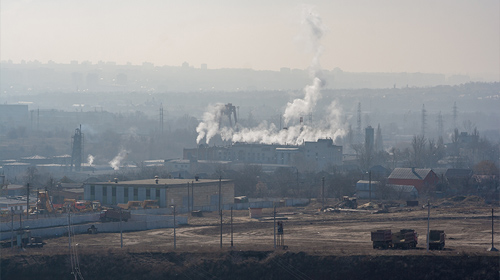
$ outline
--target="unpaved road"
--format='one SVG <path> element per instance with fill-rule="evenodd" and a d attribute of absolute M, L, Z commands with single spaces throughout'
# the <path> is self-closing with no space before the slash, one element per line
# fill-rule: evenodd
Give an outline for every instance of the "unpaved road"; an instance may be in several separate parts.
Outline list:
<path fill-rule="evenodd" d="M 285 244 L 290 252 L 304 252 L 321 255 L 388 255 L 395 254 L 412 255 L 426 254 L 427 209 L 421 207 L 390 207 L 388 213 L 356 212 L 324 212 L 319 210 L 320 204 L 312 204 L 306 207 L 290 208 L 277 208 L 278 218 L 284 218 Z M 430 229 L 440 229 L 446 232 L 446 245 L 444 251 L 433 251 L 429 254 L 442 255 L 449 255 L 465 253 L 484 253 L 491 245 L 491 206 L 481 201 L 454 203 L 439 201 L 431 211 Z M 272 250 L 274 245 L 274 228 L 272 209 L 263 209 L 263 219 L 250 219 L 247 211 L 233 211 L 233 250 Z M 183 225 L 176 229 L 176 250 L 189 252 L 202 251 L 220 251 L 220 217 L 215 213 L 204 213 L 203 217 L 188 217 L 188 225 Z M 136 232 L 123 232 L 123 242 L 125 250 L 136 252 L 166 252 L 174 250 L 174 230 L 170 228 Z M 373 250 L 369 231 L 380 229 L 389 229 L 396 231 L 405 228 L 415 229 L 419 235 L 419 243 L 416 250 Z M 112 249 L 120 250 L 120 233 L 100 233 L 96 235 L 76 235 L 73 240 L 82 252 L 87 252 Z M 231 234 L 230 211 L 223 211 L 222 250 L 230 250 Z M 68 237 L 60 237 L 46 240 L 46 246 L 39 251 L 63 251 L 68 249 Z M 500 227 L 496 226 L 494 239 L 500 243 Z M 499 220 L 497 215 L 494 222 L 498 224 Z M 494 247 L 500 248 L 500 244 Z"/>

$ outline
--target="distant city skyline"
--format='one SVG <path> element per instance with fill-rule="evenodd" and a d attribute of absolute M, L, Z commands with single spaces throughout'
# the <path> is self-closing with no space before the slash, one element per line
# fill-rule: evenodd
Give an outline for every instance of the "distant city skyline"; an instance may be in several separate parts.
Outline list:
<path fill-rule="evenodd" d="M 0 60 L 18 63 L 22 60 L 63 63 L 90 61 L 95 64 L 99 61 L 138 65 L 148 61 L 157 66 L 180 66 L 185 62 L 198 69 L 205 63 L 209 69 L 234 68 L 246 68 L 278 71 L 282 68 L 303 69 L 309 67 L 313 54 L 308 51 L 308 40 L 302 31 L 300 13 L 304 11 L 302 1 L 289 0 L 240 2 L 224 0 L 206 2 L 197 0 L 186 3 L 178 1 L 149 1 L 145 4 L 134 1 L 64 1 L 60 0 L 30 1 L 0 0 Z M 499 1 L 492 0 L 476 1 L 385 1 L 325 1 L 307 1 L 319 15 L 327 31 L 321 41 L 323 51 L 319 61 L 323 69 L 332 70 L 337 67 L 348 72 L 404 72 L 441 73 L 449 75 L 469 75 L 472 80 L 496 81 L 500 80 L 500 36 Z"/>

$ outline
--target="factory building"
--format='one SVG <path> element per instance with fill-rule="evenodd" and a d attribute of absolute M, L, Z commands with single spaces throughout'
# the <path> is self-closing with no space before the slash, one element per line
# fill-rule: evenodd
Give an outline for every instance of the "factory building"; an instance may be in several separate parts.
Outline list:
<path fill-rule="evenodd" d="M 202 145 L 196 148 L 188 149 L 184 149 L 183 154 L 186 166 L 183 169 L 187 169 L 187 161 L 222 161 L 234 163 L 285 165 L 294 165 L 295 161 L 299 158 L 306 161 L 315 166 L 318 171 L 323 170 L 329 166 L 334 165 L 342 165 L 342 146 L 338 146 L 334 144 L 332 139 L 320 139 L 316 141 L 307 141 L 300 145 L 282 145 L 235 143 L 233 145 L 221 147 Z"/>
<path fill-rule="evenodd" d="M 158 204 L 161 208 L 173 206 L 186 208 L 190 206 L 194 209 L 209 206 L 214 206 L 219 204 L 219 182 L 220 184 L 222 204 L 234 203 L 234 184 L 232 180 L 222 179 L 224 180 L 202 179 L 197 180 L 185 179 L 145 179 L 147 180 L 124 181 L 102 182 L 84 183 L 84 200 L 98 200 L 104 205 L 111 205 L 124 204 L 130 201 L 158 200 Z"/>

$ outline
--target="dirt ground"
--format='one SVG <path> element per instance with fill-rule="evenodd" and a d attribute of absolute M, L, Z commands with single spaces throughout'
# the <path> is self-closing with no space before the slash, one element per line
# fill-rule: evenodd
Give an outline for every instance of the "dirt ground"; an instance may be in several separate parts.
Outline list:
<path fill-rule="evenodd" d="M 328 254 L 355 255 L 363 254 L 376 255 L 406 254 L 413 255 L 426 254 L 427 209 L 421 206 L 413 207 L 387 207 L 388 213 L 376 213 L 379 207 L 355 212 L 347 211 L 335 212 L 321 211 L 322 204 L 313 202 L 306 207 L 277 208 L 277 219 L 283 220 L 285 244 L 290 252 L 304 252 L 320 255 Z M 492 205 L 486 205 L 482 199 L 476 197 L 456 198 L 433 201 L 430 213 L 430 229 L 444 230 L 446 234 L 446 243 L 445 250 L 431 252 L 431 254 L 446 255 L 461 253 L 484 253 L 491 245 L 491 213 Z M 274 250 L 274 236 L 273 209 L 263 209 L 263 218 L 259 219 L 250 218 L 247 210 L 233 211 L 233 250 Z M 190 252 L 220 250 L 220 217 L 216 212 L 208 213 L 204 212 L 202 217 L 188 217 L 188 225 L 182 225 L 175 230 L 176 250 Z M 170 228 L 144 231 L 123 233 L 123 244 L 125 249 L 136 252 L 146 251 L 155 252 L 165 252 L 174 250 L 174 230 Z M 369 232 L 379 229 L 390 229 L 394 232 L 406 228 L 415 229 L 419 235 L 419 243 L 416 250 L 373 250 Z M 76 235 L 73 241 L 78 244 L 80 251 L 120 248 L 120 233 L 100 233 L 95 235 Z M 223 211 L 222 236 L 222 250 L 231 250 L 231 211 Z M 68 247 L 68 238 L 65 236 L 46 240 L 46 245 L 42 250 L 63 250 Z M 500 241 L 500 227 L 496 226 L 494 240 Z M 389 205 L 398 205 L 392 201 Z M 498 214 L 495 219 L 498 226 Z M 368 201 L 360 201 L 360 205 Z"/>
<path fill-rule="evenodd" d="M 273 209 L 263 209 L 263 219 L 250 219 L 248 211 L 233 211 L 233 247 L 231 247 L 231 211 L 223 211 L 222 244 L 220 248 L 220 216 L 215 213 L 203 213 L 203 217 L 188 217 L 188 225 L 183 225 L 175 229 L 176 247 L 174 251 L 174 228 L 122 233 L 124 248 L 120 248 L 120 233 L 99 233 L 94 235 L 82 234 L 73 236 L 73 249 L 77 254 L 81 275 L 88 279 L 239 279 L 410 279 L 500 279 L 500 253 L 486 251 L 491 245 L 491 209 L 499 206 L 487 205 L 482 199 L 475 197 L 455 197 L 431 202 L 430 229 L 444 230 L 446 234 L 446 245 L 444 250 L 426 252 L 427 207 L 401 207 L 398 202 L 386 202 L 381 209 L 375 202 L 373 209 L 360 209 L 356 211 L 322 211 L 322 204 L 315 202 L 303 207 L 277 208 L 277 219 L 283 221 L 286 250 L 282 248 L 274 249 L 274 236 Z M 67 236 L 46 239 L 44 248 L 12 251 L 9 247 L 1 249 L 0 279 L 61 279 L 71 277 L 72 268 Z M 420 236 L 416 250 L 373 250 L 369 232 L 380 229 L 396 230 L 414 228 Z M 500 237 L 498 233 L 493 237 L 499 245 Z M 495 217 L 495 225 L 499 222 L 498 213 Z M 495 226 L 496 232 L 500 231 L 499 227 Z"/>

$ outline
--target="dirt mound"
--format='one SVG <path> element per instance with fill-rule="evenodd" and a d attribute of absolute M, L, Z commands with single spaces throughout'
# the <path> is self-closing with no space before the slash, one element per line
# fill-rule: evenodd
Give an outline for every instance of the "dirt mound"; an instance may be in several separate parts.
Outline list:
<path fill-rule="evenodd" d="M 114 253 L 109 251 L 104 253 L 84 254 L 79 257 L 81 273 L 85 279 L 201 279 L 389 279 L 486 279 L 498 279 L 499 264 L 497 255 L 476 255 L 440 256 L 435 255 L 417 256 L 406 255 L 400 256 L 321 256 L 311 255 L 301 252 L 239 251 L 204 253 L 128 253 L 124 252 Z M 71 277 L 71 269 L 68 255 L 16 255 L 2 258 L 0 279 L 66 279 Z"/>
<path fill-rule="evenodd" d="M 446 207 L 460 207 L 477 206 L 481 206 L 485 205 L 485 201 L 484 198 L 477 196 L 464 196 L 460 195 L 444 199 L 437 203 L 437 206 Z"/>

